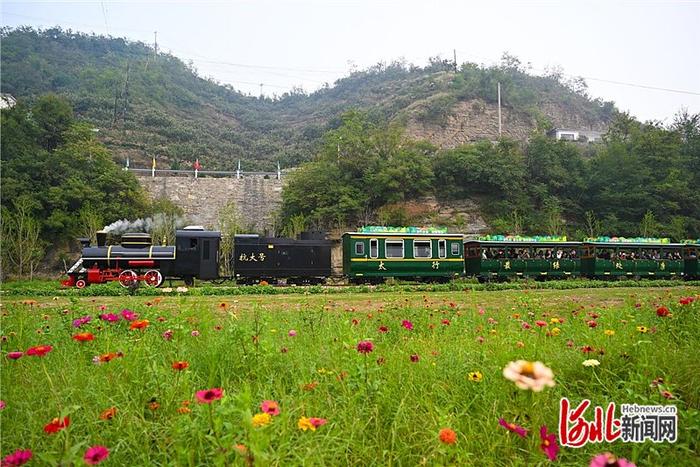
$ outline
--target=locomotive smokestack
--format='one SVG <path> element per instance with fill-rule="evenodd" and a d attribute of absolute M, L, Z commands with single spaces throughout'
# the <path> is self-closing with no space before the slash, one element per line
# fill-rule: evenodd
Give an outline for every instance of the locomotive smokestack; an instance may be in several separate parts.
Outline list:
<path fill-rule="evenodd" d="M 107 232 L 103 230 L 102 231 L 98 231 L 96 234 L 97 242 L 97 246 L 100 247 L 106 246 L 107 236 Z"/>

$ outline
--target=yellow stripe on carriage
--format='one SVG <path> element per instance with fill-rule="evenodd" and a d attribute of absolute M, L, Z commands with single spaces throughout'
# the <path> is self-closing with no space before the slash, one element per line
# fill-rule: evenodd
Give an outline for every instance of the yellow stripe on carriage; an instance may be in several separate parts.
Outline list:
<path fill-rule="evenodd" d="M 112 245 L 109 245 L 108 248 L 107 253 L 107 257 L 108 267 L 110 264 L 110 257 L 111 253 Z"/>

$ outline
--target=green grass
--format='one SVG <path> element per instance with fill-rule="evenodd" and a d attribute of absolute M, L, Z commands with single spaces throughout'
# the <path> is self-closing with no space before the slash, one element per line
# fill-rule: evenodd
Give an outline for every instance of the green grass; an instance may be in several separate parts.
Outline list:
<path fill-rule="evenodd" d="M 226 296 L 104 297 L 47 297 L 28 300 L 3 298 L 1 398 L 8 405 L 0 412 L 2 456 L 21 448 L 34 450 L 33 465 L 78 462 L 89 445 L 104 444 L 111 452 L 104 465 L 243 465 L 251 458 L 256 465 L 447 465 L 549 465 L 540 449 L 538 430 L 541 423 L 557 433 L 559 398 L 566 396 L 576 405 L 584 397 L 603 407 L 609 403 L 676 404 L 679 415 L 679 440 L 674 444 L 604 444 L 561 450 L 557 462 L 562 465 L 585 465 L 598 452 L 610 451 L 643 465 L 697 465 L 700 434 L 700 375 L 697 357 L 700 344 L 700 301 L 681 307 L 679 297 L 700 294 L 697 287 L 617 288 L 565 290 L 413 292 L 393 289 L 382 293 L 287 294 Z M 518 389 L 501 375 L 508 362 L 519 359 L 540 360 L 553 369 L 556 385 L 537 394 Z M 145 330 L 130 330 L 128 322 L 106 323 L 97 318 L 101 312 L 117 313 L 127 307 L 151 322 Z M 282 412 L 268 426 L 253 428 L 251 418 L 265 399 L 278 400 Z M 4 355 L 41 344 L 55 347 L 45 357 L 25 356 L 13 362 Z M 196 390 L 223 387 L 225 398 L 206 405 L 196 403 Z M 497 425 L 500 416 L 531 429 L 529 438 L 521 439 Z M 329 422 L 314 432 L 298 430 L 297 423 L 301 416 L 326 418 Z M 42 427 L 57 416 L 70 416 L 70 428 L 50 436 Z M 456 445 L 441 445 L 437 433 L 445 426 L 458 432 Z M 92 358 L 110 352 L 123 352 L 125 356 L 97 366 Z M 650 383 L 659 376 L 674 398 L 666 400 Z M 367 339 L 374 343 L 374 351 L 366 357 L 356 351 L 357 342 Z M 70 337 L 79 332 L 93 332 L 95 341 L 80 343 Z M 662 304 L 670 308 L 674 316 L 660 319 L 654 310 Z M 118 410 L 112 421 L 100 420 L 99 414 L 112 406 Z M 94 318 L 79 330 L 70 323 L 87 314 Z M 483 373 L 483 382 L 470 382 L 466 376 L 471 370 Z M 581 362 L 594 357 L 602 363 L 596 368 L 585 368 Z M 170 364 L 183 359 L 190 365 L 179 373 Z M 587 344 L 605 353 L 584 354 L 580 349 Z M 596 328 L 588 327 L 589 313 L 599 314 Z M 242 456 L 233 446 L 246 445 L 251 457 Z M 192 413 L 180 414 L 177 410 L 187 400 Z M 401 320 L 411 320 L 413 332 L 401 327 Z M 653 330 L 643 335 L 636 330 L 641 324 Z M 554 326 L 562 330 L 558 336 L 546 336 Z M 162 339 L 166 329 L 173 331 L 173 340 Z M 538 330 L 535 320 L 546 320 L 547 326 Z M 534 329 L 524 330 L 520 321 L 527 320 Z M 562 324 L 549 323 L 553 316 L 564 319 Z M 385 335 L 377 330 L 383 324 L 390 329 Z M 148 407 L 153 400 L 160 405 L 155 411 Z"/>

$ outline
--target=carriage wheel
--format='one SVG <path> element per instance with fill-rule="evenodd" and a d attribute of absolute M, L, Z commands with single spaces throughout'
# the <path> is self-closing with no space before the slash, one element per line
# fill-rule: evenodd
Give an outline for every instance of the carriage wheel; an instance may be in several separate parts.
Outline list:
<path fill-rule="evenodd" d="M 162 274 L 157 270 L 150 270 L 145 273 L 144 277 L 144 281 L 147 286 L 152 287 L 158 287 L 162 284 L 164 280 Z"/>
<path fill-rule="evenodd" d="M 75 284 L 76 288 L 81 289 L 85 288 L 87 285 L 86 281 L 83 279 L 78 279 Z"/>
<path fill-rule="evenodd" d="M 120 273 L 119 278 L 119 282 L 123 287 L 128 288 L 136 286 L 138 283 L 138 275 L 132 270 L 125 270 Z"/>

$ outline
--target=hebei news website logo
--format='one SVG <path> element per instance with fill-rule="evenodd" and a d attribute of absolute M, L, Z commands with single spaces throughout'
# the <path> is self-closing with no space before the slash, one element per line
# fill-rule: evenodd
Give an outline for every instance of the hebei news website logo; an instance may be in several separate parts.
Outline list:
<path fill-rule="evenodd" d="M 574 448 L 581 447 L 588 443 L 613 442 L 619 439 L 625 442 L 641 443 L 649 439 L 655 443 L 668 442 L 674 443 L 677 438 L 677 410 L 675 405 L 652 405 L 622 404 L 620 408 L 620 417 L 615 419 L 616 403 L 610 402 L 605 410 L 597 405 L 593 410 L 593 420 L 589 421 L 585 417 L 591 401 L 587 399 L 582 400 L 580 404 L 573 409 L 567 398 L 562 398 L 560 402 L 559 425 L 559 440 L 561 445 Z"/>

